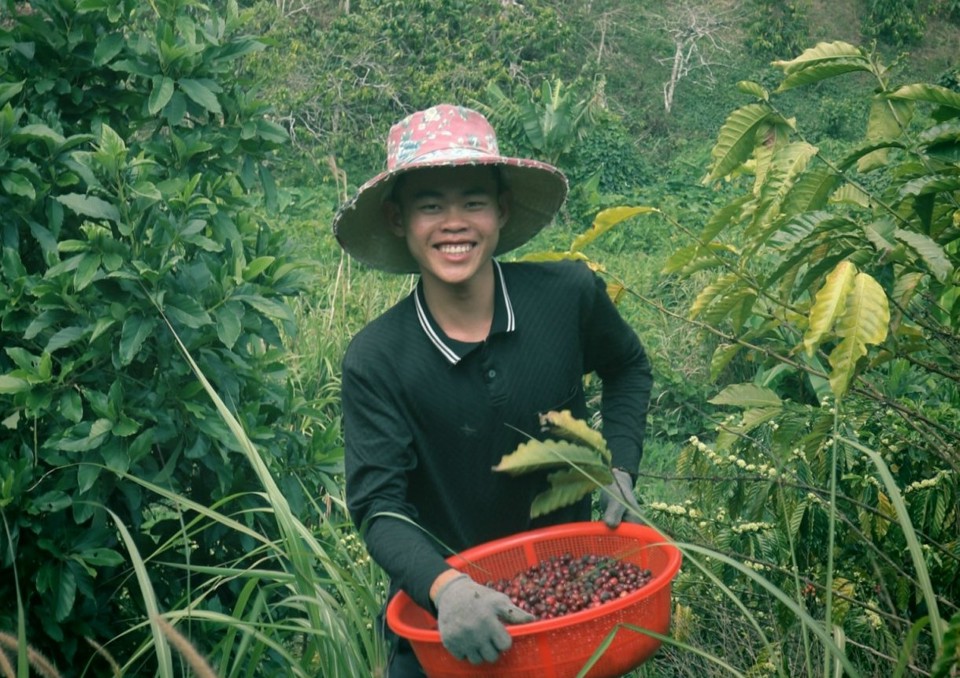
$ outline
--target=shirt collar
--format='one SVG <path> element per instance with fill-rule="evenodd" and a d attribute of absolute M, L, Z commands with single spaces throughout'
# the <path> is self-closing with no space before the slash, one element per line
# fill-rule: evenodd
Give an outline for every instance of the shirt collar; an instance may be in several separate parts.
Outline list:
<path fill-rule="evenodd" d="M 434 320 L 427 307 L 423 293 L 422 278 L 418 283 L 414 294 L 417 316 L 424 333 L 450 364 L 455 365 L 480 344 L 463 342 L 448 337 Z M 512 304 L 506 285 L 502 269 L 498 261 L 493 260 L 495 272 L 494 312 L 490 335 L 502 332 L 513 332 L 516 328 L 516 321 Z"/>

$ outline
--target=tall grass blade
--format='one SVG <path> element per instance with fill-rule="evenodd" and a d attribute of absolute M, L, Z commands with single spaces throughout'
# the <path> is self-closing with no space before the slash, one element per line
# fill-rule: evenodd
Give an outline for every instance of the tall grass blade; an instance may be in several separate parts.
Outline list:
<path fill-rule="evenodd" d="M 173 678 L 173 670 L 171 650 L 159 625 L 156 621 L 160 614 L 155 593 L 147 572 L 145 564 L 134 541 L 127 528 L 116 514 L 104 505 L 102 508 L 112 516 L 116 526 L 127 549 L 137 578 L 144 605 L 147 611 L 158 664 L 158 673 L 161 678 Z"/>
<path fill-rule="evenodd" d="M 746 675 L 720 658 L 697 647 L 681 642 L 670 636 L 631 624 L 623 623 L 613 628 L 595 652 L 577 674 L 576 678 L 584 678 L 590 670 L 601 657 L 610 645 L 618 632 L 625 630 L 643 634 L 657 639 L 662 642 L 702 657 L 738 678 L 746 678 Z"/>
<path fill-rule="evenodd" d="M 850 662 L 843 651 L 834 640 L 831 634 L 820 621 L 815 619 L 794 600 L 778 587 L 750 568 L 724 554 L 700 545 L 673 543 L 684 551 L 685 559 L 687 550 L 699 553 L 722 562 L 738 570 L 753 580 L 792 612 L 800 622 L 819 638 L 827 655 L 835 657 L 842 667 L 851 678 L 859 678 L 860 674 Z M 690 558 L 689 562 L 696 563 L 696 559 Z M 734 592 L 729 592 L 730 596 L 735 596 Z"/>
<path fill-rule="evenodd" d="M 4 512 L 0 509 L 0 516 L 3 522 L 14 579 L 14 587 L 16 591 L 18 620 L 17 625 L 17 674 L 18 678 L 28 678 L 29 674 L 28 649 L 27 648 L 25 612 L 19 586 L 17 562 L 13 548 L 13 542 L 6 516 Z"/>
<path fill-rule="evenodd" d="M 921 547 L 901 493 L 888 467 L 879 454 L 855 441 L 847 438 L 842 438 L 842 442 L 866 454 L 875 465 L 887 490 L 888 496 L 896 511 L 896 516 L 906 539 L 913 563 L 930 619 L 931 633 L 936 651 L 940 652 L 946 625 L 940 616 L 937 601 Z"/>

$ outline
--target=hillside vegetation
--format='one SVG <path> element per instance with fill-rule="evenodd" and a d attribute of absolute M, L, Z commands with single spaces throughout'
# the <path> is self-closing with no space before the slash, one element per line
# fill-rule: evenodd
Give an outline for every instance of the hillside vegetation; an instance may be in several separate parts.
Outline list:
<path fill-rule="evenodd" d="M 338 365 L 356 330 L 410 291 L 413 279 L 368 270 L 343 256 L 330 231 L 330 217 L 357 185 L 382 168 L 385 131 L 403 114 L 445 100 L 478 107 L 493 119 L 504 151 L 554 162 L 569 175 L 572 195 L 556 223 L 510 257 L 583 259 L 606 277 L 624 316 L 636 327 L 655 364 L 655 391 L 638 491 L 642 516 L 684 549 L 684 567 L 673 586 L 673 637 L 634 676 L 955 676 L 960 666 L 960 81 L 960 4 L 955 0 L 625 2 L 621 0 L 217 0 L 2 0 L 0 18 L 0 674 L 79 676 L 382 676 L 386 651 L 375 627 L 387 584 L 344 513 Z"/>

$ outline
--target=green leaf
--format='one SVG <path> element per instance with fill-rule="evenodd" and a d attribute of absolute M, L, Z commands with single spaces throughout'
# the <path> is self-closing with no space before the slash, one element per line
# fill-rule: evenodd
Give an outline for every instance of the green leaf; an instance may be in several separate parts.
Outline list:
<path fill-rule="evenodd" d="M 77 587 L 76 576 L 73 571 L 68 565 L 64 563 L 59 567 L 59 576 L 55 585 L 55 615 L 57 622 L 62 622 L 70 613 L 73 608 L 76 599 Z"/>
<path fill-rule="evenodd" d="M 50 513 L 54 513 L 67 508 L 72 505 L 72 498 L 61 490 L 51 490 L 35 498 L 31 503 L 31 513 L 37 514 Z"/>
<path fill-rule="evenodd" d="M 121 33 L 112 33 L 104 37 L 102 36 L 98 38 L 94 52 L 94 57 L 93 61 L 96 66 L 102 66 L 112 60 L 122 50 L 125 43 L 125 36 Z"/>
<path fill-rule="evenodd" d="M 79 423 L 82 419 L 83 412 L 81 396 L 74 390 L 64 391 L 60 399 L 59 411 L 64 418 L 74 423 Z"/>
<path fill-rule="evenodd" d="M 782 413 L 782 406 L 775 407 L 764 407 L 748 409 L 743 412 L 739 423 L 722 427 L 717 436 L 715 446 L 717 451 L 727 450 L 742 437 L 760 425 L 777 417 Z"/>
<path fill-rule="evenodd" d="M 188 97 L 208 111 L 217 115 L 221 115 L 222 111 L 216 96 L 210 89 L 198 80 L 187 78 L 183 78 L 178 81 L 179 87 L 184 93 Z"/>
<path fill-rule="evenodd" d="M 277 258 L 273 256 L 262 256 L 256 258 L 247 265 L 242 272 L 242 276 L 245 281 L 251 281 L 270 266 Z"/>
<path fill-rule="evenodd" d="M 38 123 L 27 125 L 17 130 L 13 137 L 16 141 L 26 141 L 41 140 L 50 148 L 54 148 L 62 145 L 66 141 L 63 136 L 55 131 L 47 125 Z"/>
<path fill-rule="evenodd" d="M 120 565 L 124 563 L 124 558 L 120 553 L 112 549 L 104 547 L 99 547 L 84 551 L 74 556 L 88 564 L 97 567 L 110 567 Z"/>
<path fill-rule="evenodd" d="M 223 343 L 228 349 L 232 349 L 234 345 L 239 337 L 242 330 L 242 319 L 244 312 L 243 306 L 235 302 L 228 302 L 213 312 L 216 319 L 218 336 Z"/>
<path fill-rule="evenodd" d="M 812 355 L 824 337 L 832 328 L 837 318 L 843 314 L 848 296 L 853 288 L 855 278 L 857 274 L 856 266 L 848 261 L 844 260 L 837 265 L 826 278 L 823 286 L 817 293 L 809 314 L 807 330 L 804 337 L 803 346 L 808 355 Z"/>
<path fill-rule="evenodd" d="M 897 101 L 876 97 L 872 102 L 869 114 L 866 137 L 868 142 L 876 144 L 893 142 L 900 138 L 904 129 L 912 117 L 912 105 L 903 101 Z M 889 146 L 884 146 L 862 156 L 857 162 L 857 167 L 859 171 L 864 173 L 885 165 L 887 161 Z"/>
<path fill-rule="evenodd" d="M 550 487 L 536 496 L 531 505 L 530 518 L 536 518 L 549 513 L 555 510 L 575 503 L 601 486 L 612 481 L 612 475 L 609 470 L 603 469 L 604 473 L 593 473 L 595 480 L 587 477 L 577 469 L 565 469 L 549 474 L 548 479 Z"/>
<path fill-rule="evenodd" d="M 937 280 L 944 283 L 953 272 L 954 268 L 943 248 L 935 241 L 923 234 L 898 228 L 894 234 L 896 239 L 904 243 L 920 257 Z"/>
<path fill-rule="evenodd" d="M 188 305 L 188 309 L 172 305 L 170 302 L 164 306 L 164 313 L 170 318 L 187 327 L 196 329 L 212 323 L 210 315 L 194 301 L 183 298 L 179 298 L 176 302 L 182 305 Z"/>
<path fill-rule="evenodd" d="M 608 465 L 597 451 L 588 447 L 565 441 L 551 440 L 531 440 L 518 446 L 515 451 L 502 457 L 499 463 L 493 467 L 494 471 L 518 475 L 539 470 L 575 465 L 581 468 L 604 468 Z"/>
<path fill-rule="evenodd" d="M 795 181 L 784 198 L 781 210 L 783 214 L 791 216 L 822 209 L 827 205 L 830 197 L 840 184 L 841 178 L 834 173 L 832 169 L 824 165 L 816 165 L 809 168 Z"/>
<path fill-rule="evenodd" d="M 764 101 L 769 101 L 769 94 L 767 90 L 759 84 L 751 81 L 739 81 L 736 86 L 738 90 L 746 94 L 752 95 Z"/>
<path fill-rule="evenodd" d="M 110 432 L 113 424 L 109 419 L 101 418 L 92 423 L 87 434 L 80 438 L 66 439 L 60 440 L 56 445 L 57 449 L 68 451 L 79 452 L 91 450 L 99 446 Z M 81 424 L 80 430 L 84 430 Z"/>
<path fill-rule="evenodd" d="M 99 477 L 102 467 L 96 464 L 82 463 L 77 468 L 77 479 L 78 493 L 82 495 L 88 491 L 96 482 Z"/>
<path fill-rule="evenodd" d="M 720 344 L 715 350 L 711 358 L 710 371 L 710 381 L 716 381 L 725 368 L 743 347 L 739 344 Z"/>
<path fill-rule="evenodd" d="M 120 222 L 120 214 L 116 207 L 109 203 L 97 197 L 71 193 L 58 196 L 55 199 L 79 215 L 90 217 L 96 219 L 104 219 L 116 222 Z"/>
<path fill-rule="evenodd" d="M 578 444 L 584 445 L 597 451 L 602 455 L 609 457 L 605 440 L 599 431 L 591 427 L 586 421 L 574 417 L 568 409 L 561 411 L 550 411 L 540 415 L 539 419 L 542 428 Z"/>
<path fill-rule="evenodd" d="M 30 384 L 26 380 L 8 375 L 0 375 L 0 394 L 13 394 L 23 392 L 30 389 Z"/>
<path fill-rule="evenodd" d="M 62 348 L 72 345 L 84 337 L 87 331 L 86 328 L 74 326 L 64 328 L 58 331 L 50 338 L 45 349 L 46 352 L 51 353 Z"/>
<path fill-rule="evenodd" d="M 27 177 L 15 172 L 10 172 L 0 176 L 0 184 L 9 195 L 17 195 L 32 200 L 36 200 L 36 192 L 34 187 Z"/>
<path fill-rule="evenodd" d="M 869 63 L 857 60 L 834 59 L 827 63 L 806 66 L 787 75 L 776 90 L 778 92 L 783 92 L 793 88 L 808 85 L 851 72 L 860 71 L 871 71 Z"/>
<path fill-rule="evenodd" d="M 138 314 L 129 317 L 124 321 L 121 333 L 119 348 L 119 359 L 122 366 L 129 365 L 138 354 L 146 338 L 150 336 L 156 326 L 156 320 L 152 318 L 146 318 Z"/>
<path fill-rule="evenodd" d="M 165 107 L 170 100 L 174 91 L 174 81 L 170 78 L 166 76 L 156 76 L 153 80 L 151 92 L 148 101 L 148 112 L 153 116 Z"/>
<path fill-rule="evenodd" d="M 902 86 L 886 96 L 892 98 L 926 102 L 940 105 L 955 109 L 960 110 L 960 93 L 943 86 L 928 84 L 914 84 Z"/>
<path fill-rule="evenodd" d="M 929 175 L 916 178 L 905 183 L 898 191 L 898 198 L 901 200 L 911 197 L 942 193 L 951 193 L 956 191 L 960 191 L 960 175 L 947 175 L 940 174 L 936 175 Z"/>
<path fill-rule="evenodd" d="M 807 503 L 801 500 L 794 508 L 789 520 L 789 530 L 791 535 L 795 538 L 798 533 L 807 508 Z"/>
<path fill-rule="evenodd" d="M 95 253 L 86 253 L 80 261 L 75 272 L 74 283 L 75 287 L 78 291 L 86 288 L 96 277 L 100 270 L 101 258 L 99 254 Z"/>
<path fill-rule="evenodd" d="M 757 129 L 774 115 L 769 107 L 755 102 L 736 110 L 726 120 L 720 130 L 717 142 L 712 151 L 712 167 L 703 183 L 707 183 L 725 176 L 744 163 L 751 155 L 755 146 Z"/>
<path fill-rule="evenodd" d="M 293 312 L 286 304 L 268 299 L 264 297 L 257 295 L 238 294 L 234 295 L 233 299 L 244 303 L 268 317 L 275 318 L 281 320 L 293 322 L 295 319 Z"/>
<path fill-rule="evenodd" d="M 722 299 L 731 288 L 737 289 L 735 287 L 740 281 L 739 276 L 732 272 L 720 276 L 701 290 L 697 297 L 691 305 L 687 315 L 690 320 L 696 318 L 719 299 Z"/>
<path fill-rule="evenodd" d="M 289 139 L 289 135 L 284 127 L 274 122 L 260 118 L 256 121 L 256 128 L 259 136 L 266 141 L 278 144 L 286 143 Z"/>
<path fill-rule="evenodd" d="M 23 80 L 18 82 L 0 83 L 0 106 L 2 106 L 15 96 L 21 92 L 26 81 Z"/>
<path fill-rule="evenodd" d="M 829 42 L 821 42 L 811 48 L 807 49 L 799 56 L 792 60 L 786 61 L 780 60 L 774 61 L 773 65 L 781 68 L 787 75 L 810 67 L 839 60 L 860 60 L 869 65 L 869 62 L 861 50 L 853 45 L 842 41 Z"/>
<path fill-rule="evenodd" d="M 727 386 L 718 394 L 707 402 L 718 405 L 728 405 L 746 409 L 762 407 L 782 407 L 782 399 L 771 389 L 750 383 L 741 383 Z"/>

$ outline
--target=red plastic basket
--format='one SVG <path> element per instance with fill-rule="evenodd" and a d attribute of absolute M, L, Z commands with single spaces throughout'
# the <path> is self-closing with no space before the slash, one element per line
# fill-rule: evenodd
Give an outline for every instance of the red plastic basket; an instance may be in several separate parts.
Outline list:
<path fill-rule="evenodd" d="M 593 608 L 555 618 L 507 627 L 514 644 L 493 663 L 474 665 L 454 657 L 442 645 L 435 618 L 400 591 L 388 604 L 386 617 L 389 626 L 396 634 L 409 640 L 417 657 L 429 678 L 463 678 L 496 676 L 500 678 L 572 678 L 578 674 L 613 630 L 617 630 L 611 643 L 586 675 L 590 678 L 616 678 L 639 666 L 657 651 L 660 641 L 637 630 L 619 627 L 626 624 L 664 634 L 669 631 L 671 608 L 671 584 L 681 564 L 681 552 L 654 529 L 628 522 L 612 529 L 600 522 L 580 522 L 539 529 L 490 542 L 464 551 L 447 559 L 451 566 L 467 574 L 480 583 L 503 578 L 510 578 L 543 560 L 568 553 L 576 557 L 584 555 L 612 556 L 650 570 L 653 578 L 640 589 L 624 597 Z"/>

